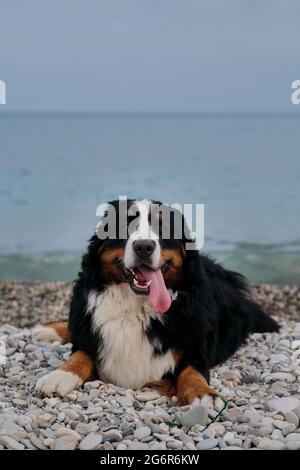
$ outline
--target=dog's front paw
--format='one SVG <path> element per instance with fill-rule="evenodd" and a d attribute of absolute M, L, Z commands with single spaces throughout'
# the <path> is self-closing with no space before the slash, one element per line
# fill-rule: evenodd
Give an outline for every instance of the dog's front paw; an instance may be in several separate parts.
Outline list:
<path fill-rule="evenodd" d="M 57 341 L 62 342 L 62 339 L 60 335 L 56 332 L 54 328 L 47 326 L 40 325 L 40 326 L 35 327 L 32 331 L 32 335 L 39 341 L 52 342 Z"/>
<path fill-rule="evenodd" d="M 79 387 L 83 383 L 79 376 L 71 372 L 66 371 L 58 369 L 58 370 L 53 371 L 46 375 L 38 379 L 36 386 L 36 390 L 40 393 L 44 395 L 50 396 L 56 393 L 63 397 L 75 389 Z"/>
<path fill-rule="evenodd" d="M 187 405 L 191 404 L 196 401 L 201 401 L 214 402 L 218 396 L 218 393 L 211 387 L 206 383 L 199 381 L 199 383 L 196 383 L 191 386 L 180 387 L 178 391 L 177 396 L 180 405 Z"/>
<path fill-rule="evenodd" d="M 219 394 L 217 395 L 205 395 L 199 400 L 200 404 L 208 408 L 208 409 L 212 409 L 218 412 L 220 412 L 224 407 L 226 403 L 226 401 L 225 397 Z"/>

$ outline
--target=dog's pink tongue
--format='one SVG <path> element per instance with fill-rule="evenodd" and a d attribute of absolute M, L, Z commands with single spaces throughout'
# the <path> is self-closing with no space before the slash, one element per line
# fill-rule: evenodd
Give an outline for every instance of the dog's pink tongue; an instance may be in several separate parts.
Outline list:
<path fill-rule="evenodd" d="M 169 292 L 166 287 L 162 273 L 160 269 L 155 271 L 143 266 L 139 267 L 139 269 L 142 274 L 147 281 L 151 281 L 149 299 L 157 314 L 165 313 L 170 307 L 171 303 L 171 297 Z"/>

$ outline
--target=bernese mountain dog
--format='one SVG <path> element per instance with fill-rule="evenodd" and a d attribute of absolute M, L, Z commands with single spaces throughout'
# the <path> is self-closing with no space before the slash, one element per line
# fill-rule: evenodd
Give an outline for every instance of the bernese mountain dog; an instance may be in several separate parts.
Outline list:
<path fill-rule="evenodd" d="M 190 237 L 186 235 L 186 225 L 183 215 L 180 215 L 184 228 L 182 238 L 175 237 L 175 224 L 171 209 L 169 220 L 169 237 L 163 237 L 160 223 L 153 230 L 151 206 L 159 207 L 155 217 L 161 219 L 161 208 L 169 207 L 159 202 L 127 200 L 124 214 L 117 214 L 116 221 L 123 220 L 129 226 L 131 221 L 136 220 L 135 230 L 125 238 L 120 238 L 116 229 L 116 236 L 102 239 L 96 234 L 91 238 L 73 291 L 68 322 L 44 324 L 35 330 L 35 336 L 40 340 L 72 342 L 72 353 L 69 359 L 59 368 L 38 379 L 36 387 L 41 394 L 50 395 L 55 393 L 64 396 L 87 381 L 97 378 L 127 388 L 151 387 L 168 396 L 176 395 L 180 404 L 188 404 L 207 395 L 215 398 L 218 394 L 209 384 L 210 369 L 224 361 L 235 352 L 252 332 L 277 332 L 279 327 L 251 297 L 244 276 L 226 269 L 195 249 L 186 249 L 186 244 Z M 119 201 L 111 201 L 110 205 L 120 212 Z"/>

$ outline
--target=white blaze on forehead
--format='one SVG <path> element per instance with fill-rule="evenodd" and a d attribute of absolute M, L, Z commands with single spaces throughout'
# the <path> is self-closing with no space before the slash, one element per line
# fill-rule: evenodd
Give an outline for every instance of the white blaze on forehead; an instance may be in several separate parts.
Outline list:
<path fill-rule="evenodd" d="M 148 239 L 157 240 L 159 236 L 152 231 L 151 226 L 149 222 L 149 218 L 151 207 L 151 201 L 145 199 L 141 201 L 135 201 L 134 205 L 134 209 L 136 213 L 140 213 L 137 219 L 137 228 L 130 236 L 133 240 Z"/>
<path fill-rule="evenodd" d="M 149 221 L 149 216 L 151 209 L 151 201 L 146 199 L 139 201 L 135 201 L 132 206 L 132 215 L 139 214 L 135 222 L 135 230 L 129 233 L 129 238 L 126 245 L 125 254 L 125 265 L 127 268 L 131 268 L 134 266 L 134 262 L 135 256 L 133 250 L 133 242 L 136 240 L 154 240 L 156 245 L 154 252 L 151 256 L 152 262 L 152 266 L 154 269 L 158 268 L 160 259 L 160 246 L 158 241 L 159 239 L 158 235 L 152 230 Z"/>

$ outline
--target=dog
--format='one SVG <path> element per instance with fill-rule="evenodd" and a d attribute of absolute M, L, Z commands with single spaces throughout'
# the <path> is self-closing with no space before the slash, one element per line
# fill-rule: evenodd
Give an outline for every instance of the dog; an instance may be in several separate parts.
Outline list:
<path fill-rule="evenodd" d="M 81 270 L 74 285 L 68 322 L 44 324 L 36 329 L 34 334 L 40 341 L 72 342 L 72 352 L 70 358 L 59 368 L 38 379 L 36 387 L 41 394 L 50 396 L 56 393 L 64 396 L 87 381 L 99 378 L 103 381 L 127 388 L 136 389 L 146 386 L 158 390 L 162 395 L 177 396 L 178 404 L 188 404 L 207 395 L 214 398 L 219 394 L 209 384 L 210 369 L 225 361 L 239 348 L 252 332 L 278 332 L 279 326 L 251 297 L 246 280 L 241 274 L 226 269 L 207 256 L 194 249 L 186 249 L 186 243 L 192 239 L 189 231 L 186 236 L 186 223 L 181 212 L 179 218 L 185 233 L 179 238 L 175 236 L 175 217 L 169 206 L 156 201 L 140 200 L 128 200 L 121 215 L 118 200 L 110 202 L 117 215 L 117 222 L 122 215 L 128 228 L 132 222 L 136 223 L 135 229 L 123 239 L 118 236 L 102 239 L 95 233 L 90 240 L 87 251 L 82 258 Z M 169 211 L 169 236 L 166 240 L 162 235 L 161 209 Z M 154 216 L 155 225 L 150 217 L 153 207 L 158 208 Z M 99 228 L 105 228 L 103 220 Z"/>

